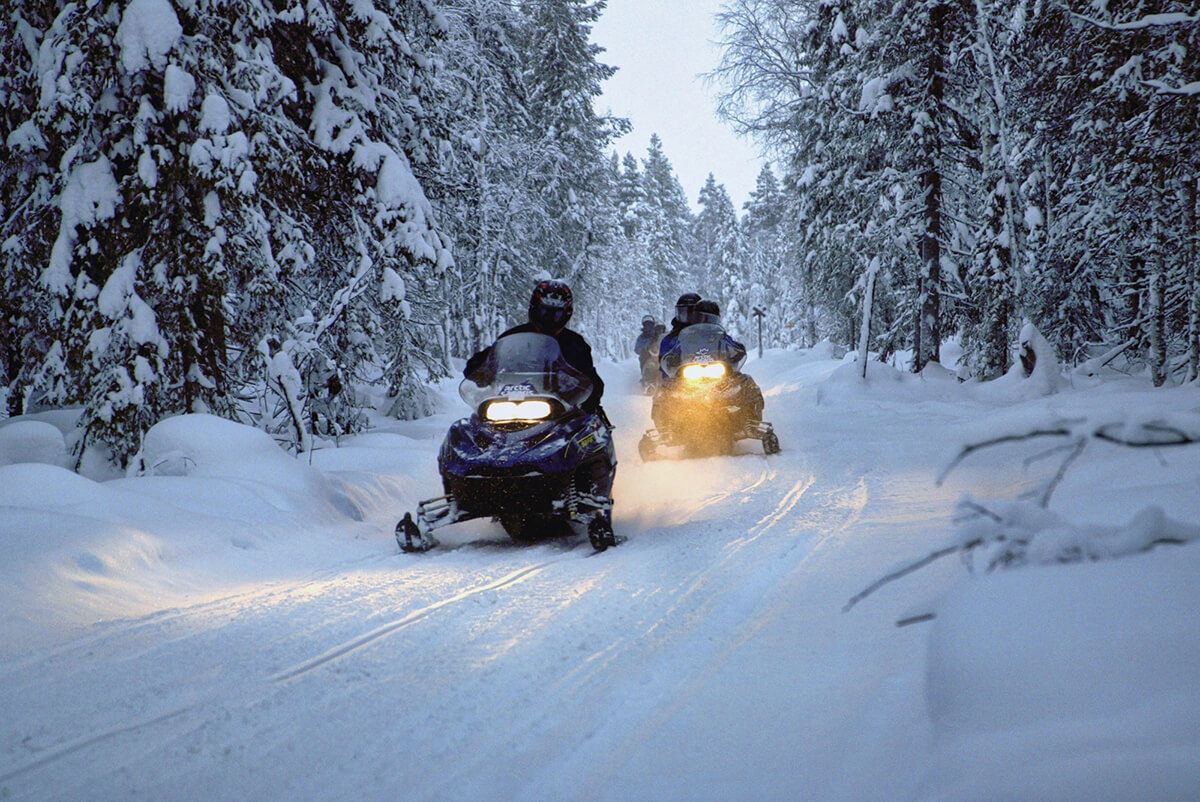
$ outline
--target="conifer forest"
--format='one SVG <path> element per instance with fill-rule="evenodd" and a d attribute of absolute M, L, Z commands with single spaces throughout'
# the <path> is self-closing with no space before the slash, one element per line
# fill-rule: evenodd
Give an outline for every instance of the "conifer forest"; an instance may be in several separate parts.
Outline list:
<path fill-rule="evenodd" d="M 727 0 L 719 17 L 723 58 L 710 77 L 722 116 L 759 146 L 766 164 L 749 199 L 731 199 L 715 163 L 704 186 L 683 188 L 657 135 L 640 155 L 612 149 L 630 122 L 597 112 L 595 100 L 616 68 L 589 36 L 605 0 L 7 0 L 0 32 L 0 417 L 65 406 L 81 409 L 76 450 L 105 449 L 117 467 L 127 463 L 154 422 L 183 412 L 204 411 L 261 427 L 295 449 L 366 425 L 365 408 L 410 420 L 432 411 L 428 385 L 524 317 L 530 289 L 538 276 L 564 277 L 575 291 L 574 327 L 606 358 L 628 358 L 643 315 L 669 318 L 676 295 L 694 290 L 719 301 L 726 326 L 749 346 L 757 345 L 757 307 L 768 346 L 807 348 L 825 339 L 852 349 L 866 326 L 871 357 L 921 371 L 953 339 L 963 381 L 993 379 L 1011 369 L 1018 332 L 1032 323 L 1069 367 L 1095 359 L 1146 372 L 1158 387 L 1200 379 L 1200 3 L 1174 0 Z"/>

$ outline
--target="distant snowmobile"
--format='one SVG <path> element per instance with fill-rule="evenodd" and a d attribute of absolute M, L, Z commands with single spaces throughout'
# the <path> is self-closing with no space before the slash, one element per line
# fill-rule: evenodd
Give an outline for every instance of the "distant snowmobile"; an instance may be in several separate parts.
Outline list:
<path fill-rule="evenodd" d="M 662 358 L 662 368 L 667 377 L 655 401 L 655 428 L 648 430 L 639 443 L 639 453 L 644 461 L 658 458 L 662 447 L 683 446 L 688 455 L 731 454 L 735 441 L 743 439 L 759 439 L 766 454 L 780 452 L 780 444 L 771 424 L 758 419 L 748 407 L 748 384 L 761 407 L 761 397 L 751 378 L 739 371 L 746 355 L 744 349 L 726 336 L 725 330 L 716 323 L 697 323 L 680 330 L 677 342 Z"/>
<path fill-rule="evenodd" d="M 498 338 L 485 361 L 462 381 L 458 392 L 475 412 L 450 426 L 437 460 L 446 495 L 420 502 L 415 518 L 408 512 L 396 527 L 396 538 L 403 552 L 425 551 L 438 545 L 431 530 L 462 521 L 483 517 L 495 517 L 514 540 L 524 542 L 586 531 L 594 548 L 599 551 L 619 542 L 611 528 L 612 497 L 591 494 L 591 478 L 599 471 L 610 471 L 617 461 L 609 430 L 600 415 L 583 411 L 579 405 L 589 397 L 593 383 L 565 360 L 556 339 L 544 334 L 523 331 Z"/>

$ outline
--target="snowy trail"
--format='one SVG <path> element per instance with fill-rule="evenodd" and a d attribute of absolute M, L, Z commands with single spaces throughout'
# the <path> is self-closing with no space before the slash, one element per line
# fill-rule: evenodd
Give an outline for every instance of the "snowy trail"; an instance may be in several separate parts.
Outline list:
<path fill-rule="evenodd" d="M 299 762 L 312 768 L 303 785 L 322 789 L 321 798 L 413 799 L 633 799 L 668 794 L 688 772 L 704 798 L 797 796 L 817 792 L 838 747 L 850 739 L 878 693 L 912 692 L 913 677 L 890 677 L 889 662 L 909 664 L 921 638 L 905 631 L 885 635 L 890 651 L 876 649 L 886 618 L 841 616 L 840 604 L 899 555 L 911 553 L 904 533 L 948 514 L 947 491 L 932 489 L 927 472 L 892 479 L 884 442 L 840 454 L 850 424 L 808 403 L 767 402 L 783 441 L 783 453 L 766 459 L 755 442 L 742 443 L 737 456 L 640 464 L 635 441 L 649 421 L 649 399 L 633 394 L 624 376 L 611 376 L 606 406 L 619 424 L 616 526 L 632 535 L 628 544 L 595 556 L 584 539 L 514 548 L 494 524 L 471 524 L 427 556 L 400 555 L 386 533 L 358 556 L 264 586 L 230 589 L 223 597 L 104 626 L 93 634 L 0 665 L 0 684 L 24 698 L 19 724 L 0 725 L 0 787 L 20 799 L 105 799 L 140 794 L 160 798 L 283 798 L 296 781 L 288 770 Z M 846 729 L 807 731 L 806 717 L 828 721 L 830 704 L 844 705 Z M 788 398 L 804 399 L 811 389 L 799 381 Z M 878 498 L 887 522 L 871 520 Z M 431 469 L 436 438 L 426 441 Z"/>
<path fill-rule="evenodd" d="M 767 459 L 752 441 L 728 457 L 640 463 L 635 444 L 649 420 L 649 399 L 635 393 L 632 365 L 603 365 L 618 448 L 615 524 L 630 540 L 598 555 L 583 537 L 517 547 L 490 521 L 439 529 L 445 547 L 420 555 L 400 554 L 390 532 L 398 515 L 438 489 L 434 452 L 458 405 L 418 422 L 395 422 L 302 462 L 288 458 L 261 432 L 204 416 L 188 416 L 177 435 L 198 468 L 192 473 L 97 482 L 46 463 L 0 466 L 0 536 L 9 548 L 0 574 L 0 798 L 28 800 L 434 800 L 1025 799 L 1044 786 L 1048 797 L 1130 798 L 1135 785 L 1164 800 L 1195 797 L 1196 696 L 1195 554 L 1173 547 L 1123 560 L 1002 572 L 966 580 L 957 560 L 942 560 L 881 588 L 846 614 L 843 605 L 875 580 L 947 544 L 960 495 L 1013 499 L 1053 475 L 1053 463 L 1026 470 L 1029 447 L 1002 447 L 972 456 L 939 487 L 934 480 L 962 443 L 1061 413 L 1074 419 L 1124 406 L 1143 421 L 1158 403 L 1184 421 L 1196 410 L 1193 390 L 1142 392 L 1134 381 L 1042 398 L 883 371 L 866 387 L 828 356 L 777 352 L 748 366 L 763 388 L 784 451 Z M 1195 519 L 1200 454 L 1095 447 L 1058 488 L 1057 508 L 1111 522 L 1153 499 L 1184 533 Z M 900 628 L 895 622 L 937 609 L 936 619 Z"/>

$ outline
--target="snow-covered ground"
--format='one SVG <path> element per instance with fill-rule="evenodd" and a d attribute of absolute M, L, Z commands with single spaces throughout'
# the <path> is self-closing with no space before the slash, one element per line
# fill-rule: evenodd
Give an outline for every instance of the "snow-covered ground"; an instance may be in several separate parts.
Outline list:
<path fill-rule="evenodd" d="M 143 477 L 83 477 L 63 469 L 65 414 L 0 422 L 0 799 L 644 800 L 1197 799 L 1200 792 L 1200 543 L 1136 549 L 1156 536 L 1191 541 L 1200 518 L 1200 446 L 1132 449 L 1092 439 L 1064 475 L 1045 512 L 1012 506 L 1007 538 L 973 551 L 974 574 L 954 555 L 896 578 L 844 611 L 848 601 L 877 580 L 978 530 L 955 525 L 956 503 L 966 494 L 992 512 L 1054 476 L 1065 452 L 1024 464 L 1069 437 L 1020 441 L 976 451 L 936 483 L 962 445 L 1063 420 L 1073 434 L 1097 422 L 1193 421 L 1200 404 L 1195 387 L 1153 390 L 1138 377 L 1076 378 L 1052 396 L 1010 377 L 987 385 L 961 384 L 933 370 L 918 378 L 878 366 L 865 384 L 825 349 L 807 353 L 774 351 L 746 366 L 763 386 L 784 451 L 768 458 L 750 441 L 731 457 L 640 463 L 635 443 L 649 421 L 649 399 L 636 393 L 634 363 L 601 365 L 618 445 L 615 525 L 630 541 L 597 556 L 584 538 L 515 547 L 494 523 L 472 522 L 441 530 L 442 550 L 403 556 L 391 536 L 396 517 L 439 489 L 434 455 L 447 425 L 465 411 L 451 381 L 441 385 L 442 413 L 417 422 L 382 421 L 378 430 L 296 459 L 255 430 L 200 415 L 164 421 L 146 439 Z M 986 559 L 1012 549 L 1018 532 L 1036 535 L 1019 554 L 1029 565 L 987 572 Z M 1115 559 L 1054 564 L 1056 555 L 1133 552 Z"/>

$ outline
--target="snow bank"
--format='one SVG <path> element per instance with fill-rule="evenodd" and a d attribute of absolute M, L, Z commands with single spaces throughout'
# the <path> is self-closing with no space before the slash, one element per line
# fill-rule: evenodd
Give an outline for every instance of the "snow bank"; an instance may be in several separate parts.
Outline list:
<path fill-rule="evenodd" d="M 1194 799 L 1197 779 L 1185 760 L 1172 771 L 1171 745 L 1200 743 L 1200 700 L 1194 689 L 1200 673 L 1200 610 L 1195 605 L 1195 578 L 1200 570 L 1200 547 L 1170 547 L 1117 561 L 1009 571 L 959 583 L 938 605 L 929 645 L 926 697 L 938 740 L 937 760 L 930 776 L 930 798 L 971 798 L 1008 799 L 1044 798 L 1037 788 L 1071 789 L 1071 799 Z M 1187 748 L 1193 768 L 1200 749 Z M 982 777 L 975 773 L 983 765 L 993 767 Z M 1125 776 L 1140 777 L 1134 788 Z M 966 786 L 975 792 L 960 796 Z"/>
<path fill-rule="evenodd" d="M 129 477 L 97 481 L 61 468 L 68 454 L 60 428 L 40 420 L 12 419 L 0 426 L 0 538 L 6 558 L 0 562 L 0 607 L 6 614 L 4 650 L 24 648 L 113 615 L 134 616 L 175 604 L 180 594 L 218 593 L 231 583 L 261 575 L 264 561 L 283 571 L 291 558 L 285 544 L 302 534 L 305 550 L 345 555 L 349 538 L 390 532 L 378 523 L 396 517 L 397 508 L 414 496 L 405 478 L 389 478 L 403 466 L 402 438 L 384 436 L 373 444 L 380 456 L 370 466 L 381 474 L 353 484 L 334 471 L 321 471 L 284 451 L 263 431 L 209 415 L 195 414 L 165 419 L 149 431 Z M 328 533 L 312 543 L 314 527 Z"/>
<path fill-rule="evenodd" d="M 49 423 L 33 420 L 18 420 L 0 428 L 0 466 L 22 463 L 38 463 L 67 467 L 68 457 L 65 441 L 62 432 Z"/>

